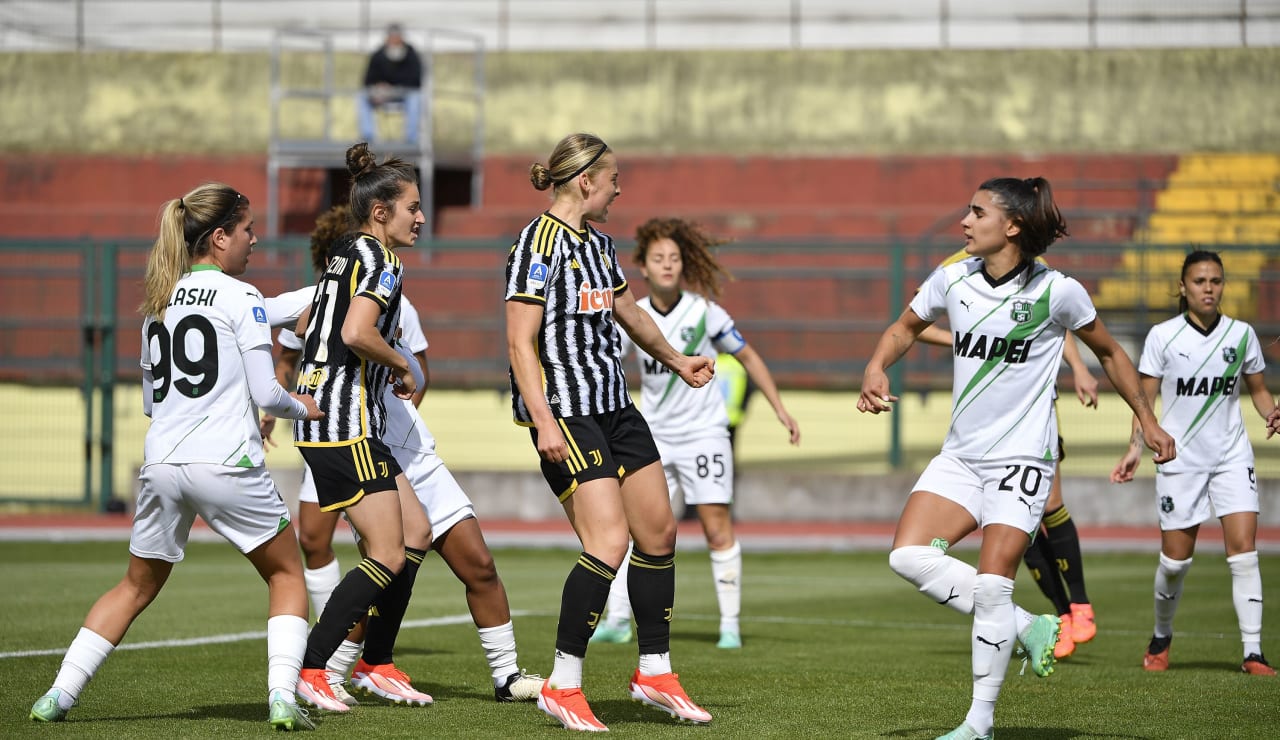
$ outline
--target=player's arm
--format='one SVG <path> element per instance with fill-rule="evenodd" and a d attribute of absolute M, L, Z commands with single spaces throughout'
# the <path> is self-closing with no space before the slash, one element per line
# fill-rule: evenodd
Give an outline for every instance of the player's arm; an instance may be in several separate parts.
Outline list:
<path fill-rule="evenodd" d="M 798 445 L 800 440 L 800 432 L 797 424 L 784 407 L 777 387 L 766 364 L 758 353 L 748 344 L 744 344 L 735 355 L 746 371 L 748 376 L 769 402 L 778 419 L 789 432 L 789 440 L 791 444 Z"/>
<path fill-rule="evenodd" d="M 1280 411 L 1277 407 L 1274 397 L 1266 387 L 1263 373 L 1245 373 L 1243 377 L 1254 407 L 1267 423 L 1267 433 L 1266 438 L 1270 439 L 1276 431 L 1280 430 Z"/>
<path fill-rule="evenodd" d="M 1129 445 L 1125 453 L 1115 467 L 1110 476 L 1111 481 L 1115 483 L 1123 483 L 1131 481 L 1141 460 L 1142 452 L 1145 445 L 1142 429 L 1135 414 L 1132 418 Z M 1159 393 L 1161 378 L 1140 374 L 1140 382 L 1144 395 L 1150 399 L 1154 399 Z"/>
<path fill-rule="evenodd" d="M 281 347 L 280 354 L 276 359 L 274 368 L 277 381 L 285 390 L 296 386 L 297 364 L 301 357 L 301 349 L 286 347 Z M 277 445 L 272 439 L 272 434 L 276 425 L 277 416 L 264 411 L 260 421 L 260 434 L 265 445 L 268 449 Z"/>
<path fill-rule="evenodd" d="M 918 316 L 913 309 L 907 308 L 894 323 L 887 328 L 878 341 L 875 350 L 864 371 L 861 391 L 857 407 L 862 412 L 879 413 L 890 410 L 889 403 L 899 399 L 891 394 L 886 370 L 902 357 L 918 337 L 933 322 L 927 322 Z"/>
<path fill-rule="evenodd" d="M 930 324 L 916 336 L 916 340 L 928 344 L 939 346 L 951 347 L 953 344 L 953 338 L 950 332 L 934 324 Z"/>
<path fill-rule="evenodd" d="M 1128 356 L 1098 317 L 1075 330 L 1076 336 L 1093 351 L 1113 386 L 1133 411 L 1141 428 L 1143 443 L 1156 453 L 1155 462 L 1161 463 L 1174 459 L 1176 453 L 1174 440 L 1159 425 L 1148 397 L 1139 381 L 1139 375 Z"/>
<path fill-rule="evenodd" d="M 410 399 L 415 407 L 420 406 L 430 383 L 430 379 L 428 362 L 425 349 L 412 354 L 421 370 L 422 380 L 418 389 Z"/>
<path fill-rule="evenodd" d="M 1078 346 L 1071 332 L 1066 332 L 1064 338 L 1063 357 L 1073 374 L 1073 383 L 1077 397 L 1085 407 L 1098 408 L 1098 382 L 1091 372 L 1080 353 Z"/>
<path fill-rule="evenodd" d="M 250 393 L 256 405 L 271 415 L 282 418 L 314 420 L 321 418 L 324 414 L 318 408 L 313 396 L 287 392 L 277 381 L 275 376 L 270 346 L 264 345 L 242 352 L 246 380 Z"/>
<path fill-rule="evenodd" d="M 351 300 L 340 333 L 341 339 L 350 350 L 366 361 L 380 364 L 391 369 L 397 380 L 395 394 L 399 398 L 410 399 L 418 388 L 407 360 L 384 339 L 376 324 L 383 310 L 383 305 L 365 295 L 355 295 Z"/>
<path fill-rule="evenodd" d="M 675 372 L 691 387 L 698 388 L 709 382 L 714 372 L 714 360 L 703 356 L 686 356 L 671 346 L 650 316 L 640 308 L 629 291 L 624 291 L 615 295 L 613 312 L 617 322 L 626 332 L 637 346 L 663 365 Z"/>
<path fill-rule="evenodd" d="M 537 449 L 541 457 L 548 462 L 557 463 L 568 459 L 568 449 L 565 439 L 547 402 L 542 377 L 542 370 L 538 355 L 539 337 L 543 327 L 544 308 L 542 304 L 508 299 L 506 308 L 508 354 L 514 380 L 537 432 Z"/>

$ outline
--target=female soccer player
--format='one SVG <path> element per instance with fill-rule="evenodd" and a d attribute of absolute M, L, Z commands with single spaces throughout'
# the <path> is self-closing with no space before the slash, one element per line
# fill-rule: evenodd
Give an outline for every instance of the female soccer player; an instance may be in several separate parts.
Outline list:
<path fill-rule="evenodd" d="M 1153 399 L 1158 392 L 1163 398 L 1162 421 L 1180 442 L 1178 459 L 1157 465 L 1156 488 L 1161 550 L 1154 586 L 1155 629 L 1142 663 L 1147 671 L 1167 670 L 1174 617 L 1182 592 L 1184 579 L 1191 565 L 1200 524 L 1210 517 L 1210 508 L 1221 521 L 1236 613 L 1243 646 L 1242 673 L 1276 676 L 1263 655 L 1261 640 L 1263 593 L 1255 541 L 1259 507 L 1253 453 L 1240 411 L 1241 379 L 1257 412 L 1268 422 L 1268 440 L 1280 425 L 1280 412 L 1263 379 L 1264 360 L 1256 334 L 1249 324 L 1221 314 L 1220 303 L 1224 286 L 1224 269 L 1218 253 L 1195 250 L 1185 257 L 1179 283 L 1179 315 L 1154 326 L 1147 336 L 1139 365 L 1144 392 Z M 1113 482 L 1130 482 L 1140 461 L 1141 437 L 1135 432 L 1130 447 L 1111 474 Z"/>
<path fill-rule="evenodd" d="M 294 440 L 315 479 L 320 510 L 344 512 L 363 538 L 365 558 L 338 584 L 310 634 L 298 688 L 301 698 L 324 710 L 347 711 L 328 683 L 325 664 L 351 629 L 366 613 L 370 613 L 363 656 L 352 673 L 355 684 L 391 701 L 421 705 L 432 703 L 430 695 L 414 690 L 408 676 L 393 664 L 393 648 L 420 563 L 430 542 L 430 524 L 402 470 L 383 440 L 386 416 L 382 387 L 393 381 L 396 397 L 410 399 L 418 387 L 407 359 L 390 344 L 399 328 L 402 265 L 393 250 L 413 246 L 424 222 L 414 167 L 393 157 L 380 165 L 362 142 L 347 150 L 346 161 L 352 176 L 349 201 L 353 219 L 361 231 L 342 254 L 333 255 L 320 279 L 309 313 L 299 320 L 304 347 L 298 388 L 313 390 L 328 419 L 323 423 L 295 423 Z"/>
<path fill-rule="evenodd" d="M 395 345 L 406 357 L 420 385 L 411 400 L 395 398 L 389 385 L 384 393 L 388 425 L 383 439 L 406 475 L 430 521 L 433 537 L 431 545 L 466 588 L 467 599 L 491 672 L 497 702 L 536 700 L 543 679 L 520 670 L 508 597 L 484 538 L 472 503 L 435 452 L 435 440 L 416 409 L 428 386 L 427 344 L 417 312 L 407 296 L 401 296 L 401 334 Z M 320 612 L 342 576 L 331 544 L 338 514 L 320 511 L 314 482 L 309 469 L 304 467 L 299 503 L 299 536 L 304 558 L 304 575 L 315 614 Z M 344 250 L 350 237 L 348 208 L 339 205 L 319 217 L 311 236 L 312 260 L 318 274 L 325 272 L 333 245 Z M 360 654 L 362 629 L 357 627 L 359 634 L 344 640 L 327 665 L 329 682 L 337 698 L 350 706 L 356 702 L 342 686 Z M 282 330 L 277 338 L 283 349 L 276 368 L 283 384 L 291 383 L 302 346 L 293 331 Z"/>
<path fill-rule="evenodd" d="M 569 134 L 556 145 L 546 166 L 534 163 L 529 175 L 536 190 L 553 190 L 552 206 L 526 226 L 512 247 L 506 268 L 506 318 L 515 421 L 529 428 L 544 477 L 560 501 L 583 549 L 563 588 L 553 671 L 540 692 L 538 706 L 566 727 L 586 731 L 608 730 L 593 714 L 582 693 L 582 667 L 589 639 L 606 604 L 609 587 L 633 538 L 629 586 L 636 619 L 641 659 L 630 683 L 631 697 L 685 720 L 706 724 L 712 716 L 690 700 L 670 667 L 670 622 L 675 592 L 674 561 L 676 526 L 657 450 L 645 420 L 631 402 L 622 373 L 619 325 L 650 355 L 692 387 L 702 387 L 712 379 L 714 360 L 701 356 L 687 357 L 671 346 L 629 291 L 611 239 L 589 223 L 607 221 L 609 206 L 618 195 L 618 162 L 606 143 L 592 134 Z"/>
<path fill-rule="evenodd" d="M 1042 592 L 1054 606 L 1061 623 L 1054 654 L 1057 660 L 1074 654 L 1077 643 L 1091 642 L 1097 630 L 1093 609 L 1086 591 L 1082 552 L 1077 528 L 1065 506 L 1062 494 L 1061 465 L 1066 456 L 1063 438 L 1059 436 L 1058 453 L 1052 485 L 1039 530 L 1024 554 L 1024 562 Z M 1085 407 L 1098 408 L 1098 382 L 1085 363 L 1071 334 L 1064 335 L 1063 359 L 1071 370 L 1076 396 Z M 952 348 L 952 334 L 933 323 L 918 335 L 917 341 Z M 943 261 L 942 266 L 970 258 L 969 254 L 963 249 Z M 1057 392 L 1055 388 L 1055 418 Z M 1037 262 L 1046 264 L 1042 257 Z"/>
<path fill-rule="evenodd" d="M 286 730 L 314 729 L 310 719 L 293 697 L 307 637 L 307 605 L 295 535 L 287 511 L 264 465 L 263 445 L 254 415 L 247 412 L 257 406 L 284 418 L 318 420 L 323 416 L 312 397 L 288 393 L 276 382 L 271 368 L 270 329 L 262 296 L 254 287 L 234 278 L 244 273 L 256 239 L 248 200 L 229 186 L 214 183 L 202 186 L 163 205 L 159 235 L 150 252 L 146 269 L 142 335 L 143 409 L 152 422 L 146 434 L 140 486 L 131 533 L 129 566 L 122 581 L 96 601 L 67 653 L 51 689 L 35 703 L 29 715 L 36 721 L 61 721 L 136 618 L 156 598 L 183 552 L 196 515 L 245 554 L 268 585 L 268 701 L 271 726 Z"/>
<path fill-rule="evenodd" d="M 638 351 L 642 381 L 642 408 L 660 452 L 667 484 L 672 493 L 682 492 L 686 505 L 694 505 L 709 548 L 713 580 L 720 613 L 719 648 L 734 649 L 742 646 L 739 622 L 742 569 L 741 547 L 734 535 L 730 507 L 733 498 L 734 464 L 724 400 L 715 377 L 709 385 L 695 389 L 678 384 L 676 376 L 642 351 Z M 732 317 L 713 300 L 721 294 L 720 280 L 727 275 L 709 250 L 718 243 L 694 225 L 679 219 L 652 219 L 637 229 L 635 257 L 650 293 L 636 304 L 654 320 L 668 342 L 683 349 L 684 354 L 714 357 L 717 352 L 730 353 L 739 359 L 753 383 L 767 399 L 794 446 L 801 439 L 798 425 L 786 410 L 766 364 L 736 329 Z M 631 616 L 624 577 L 625 561 L 611 587 L 607 618 L 592 637 L 594 642 L 628 642 L 631 635 Z M 630 348 L 624 336 L 624 356 Z M 682 280 L 692 291 L 682 290 Z"/>
<path fill-rule="evenodd" d="M 884 332 L 865 370 L 858 409 L 870 413 L 889 411 L 897 396 L 891 395 L 885 369 L 901 357 L 925 328 L 946 313 L 954 336 L 953 418 L 941 453 L 931 461 L 915 485 L 899 521 L 889 561 L 893 570 L 935 601 L 973 616 L 972 634 L 973 701 L 963 724 L 942 737 L 946 740 L 991 738 L 995 704 L 1016 640 L 1028 651 L 1033 671 L 1042 677 L 1052 672 L 1059 621 L 1054 615 L 1035 617 L 1015 606 L 1012 597 L 1017 566 L 1040 519 L 1054 475 L 1058 439 L 1051 396 L 1066 331 L 1071 331 L 1095 352 L 1110 380 L 1141 421 L 1146 441 L 1161 462 L 1174 458 L 1174 441 L 1160 428 L 1140 387 L 1132 363 L 1099 319 L 1081 284 L 1034 261 L 1067 230 L 1046 179 L 997 178 L 981 183 L 962 222 L 966 251 L 974 257 L 939 269 L 931 274 L 902 315 Z M 945 553 L 948 547 L 979 527 L 984 531 L 977 569 Z"/>

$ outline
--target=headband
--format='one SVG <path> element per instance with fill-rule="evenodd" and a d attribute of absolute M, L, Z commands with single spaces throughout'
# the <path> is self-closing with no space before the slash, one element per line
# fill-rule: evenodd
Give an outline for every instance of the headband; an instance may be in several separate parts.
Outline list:
<path fill-rule="evenodd" d="M 607 144 L 603 142 L 600 148 L 586 163 L 569 176 L 559 180 L 552 180 L 553 187 L 557 187 L 572 180 L 590 168 L 605 152 L 608 148 Z"/>
<path fill-rule="evenodd" d="M 223 226 L 235 215 L 240 201 L 243 197 L 240 193 L 236 192 L 236 197 L 229 209 L 205 231 L 200 234 L 195 240 L 188 242 L 188 248 L 193 249 L 206 237 L 218 228 Z"/>

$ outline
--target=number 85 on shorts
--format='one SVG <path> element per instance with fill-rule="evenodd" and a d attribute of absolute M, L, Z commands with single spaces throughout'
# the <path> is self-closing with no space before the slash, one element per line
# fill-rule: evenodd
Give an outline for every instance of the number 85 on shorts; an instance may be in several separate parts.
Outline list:
<path fill-rule="evenodd" d="M 998 461 L 978 461 L 962 460 L 945 454 L 933 458 L 912 489 L 927 491 L 951 500 L 964 507 L 981 527 L 991 524 L 1004 524 L 1031 533 L 1038 527 L 1054 478 L 1053 461 L 1033 462 L 1012 460 Z"/>

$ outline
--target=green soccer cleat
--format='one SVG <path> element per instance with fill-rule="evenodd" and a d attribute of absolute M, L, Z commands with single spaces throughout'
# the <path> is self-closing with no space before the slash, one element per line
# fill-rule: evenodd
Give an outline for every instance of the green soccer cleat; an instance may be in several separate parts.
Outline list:
<path fill-rule="evenodd" d="M 624 644 L 630 642 L 632 638 L 632 630 L 630 624 L 625 624 L 618 626 L 612 626 L 606 623 L 599 625 L 589 641 L 591 643 L 603 643 Z"/>
<path fill-rule="evenodd" d="M 293 702 L 289 701 L 282 696 L 280 692 L 276 692 L 272 697 L 270 704 L 269 724 L 276 730 L 287 731 L 314 730 L 315 726 L 307 711 Z"/>
<path fill-rule="evenodd" d="M 995 735 L 994 730 L 985 735 L 979 734 L 966 723 L 965 723 L 950 732 L 937 738 L 937 740 L 994 740 Z"/>
<path fill-rule="evenodd" d="M 61 690 L 52 688 L 48 693 L 38 699 L 31 708 L 29 716 L 31 720 L 39 722 L 59 722 L 65 719 L 67 710 L 61 708 L 59 701 Z"/>
<path fill-rule="evenodd" d="M 1054 652 L 1061 624 L 1060 618 L 1052 615 L 1039 615 L 1018 639 L 1020 648 L 1035 674 L 1041 677 L 1046 677 L 1054 671 L 1055 656 Z"/>
<path fill-rule="evenodd" d="M 742 645 L 740 633 L 726 630 L 721 632 L 716 648 L 725 649 L 739 649 Z"/>

